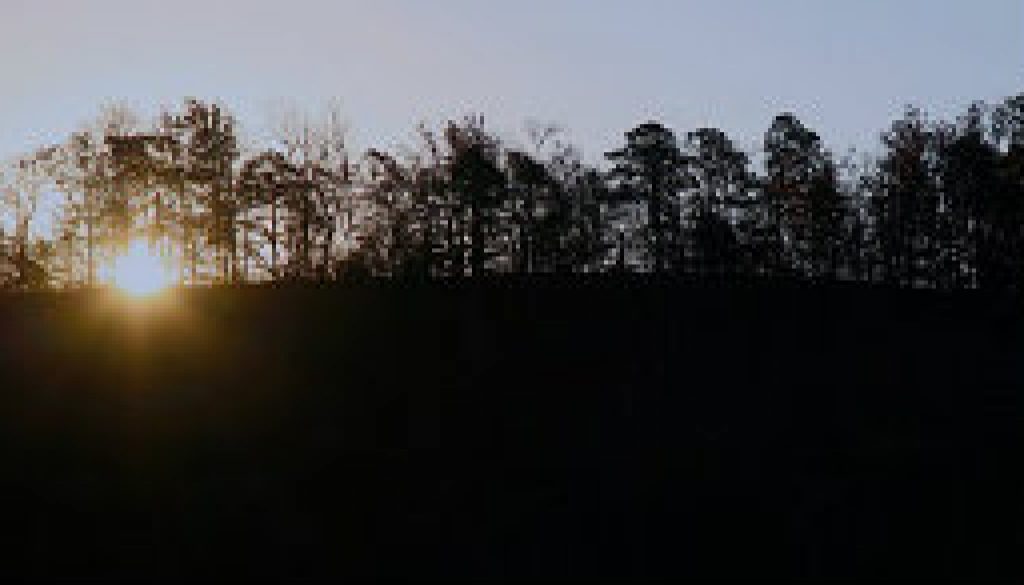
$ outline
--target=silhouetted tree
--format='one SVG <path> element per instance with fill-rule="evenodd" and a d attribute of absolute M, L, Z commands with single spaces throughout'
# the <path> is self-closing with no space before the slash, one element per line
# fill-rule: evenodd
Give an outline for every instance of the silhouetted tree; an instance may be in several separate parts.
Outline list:
<path fill-rule="evenodd" d="M 997 166 L 994 189 L 994 207 L 986 214 L 993 218 L 993 238 L 1002 242 L 996 249 L 985 251 L 989 255 L 1001 255 L 1002 261 L 989 264 L 987 271 L 991 278 L 1000 269 L 1005 270 L 1018 288 L 1024 286 L 1024 270 L 1020 259 L 1024 249 L 1024 93 L 1009 98 L 995 108 L 992 117 L 991 146 L 985 150 L 979 167 L 987 182 L 990 165 L 994 162 Z M 996 161 L 991 160 L 994 153 Z"/>
<path fill-rule="evenodd" d="M 214 262 L 214 271 L 219 281 L 224 282 L 234 279 L 237 254 L 235 223 L 239 206 L 234 196 L 234 167 L 239 155 L 234 119 L 217 104 L 209 104 L 193 98 L 185 101 L 182 116 L 187 180 L 195 192 L 195 201 L 199 206 L 199 222 L 200 233 L 210 245 Z M 190 245 L 194 251 L 199 245 L 193 235 Z M 192 273 L 196 269 L 193 256 Z"/>
<path fill-rule="evenodd" d="M 879 175 L 883 209 L 881 238 L 887 260 L 887 277 L 890 282 L 904 286 L 930 286 L 933 281 L 933 271 L 936 258 L 935 249 L 939 201 L 937 186 L 935 182 L 937 157 L 936 132 L 920 109 L 909 108 L 903 118 L 894 122 L 891 129 L 881 137 L 886 150 L 880 163 Z"/>
<path fill-rule="evenodd" d="M 507 156 L 507 160 L 510 196 L 515 202 L 518 221 L 518 268 L 521 274 L 530 274 L 536 271 L 538 241 L 541 234 L 538 218 L 539 202 L 549 200 L 555 182 L 544 165 L 529 154 L 521 151 L 510 151 Z"/>
<path fill-rule="evenodd" d="M 692 243 L 691 264 L 699 275 L 735 276 L 743 261 L 740 241 L 734 226 L 747 228 L 751 211 L 750 191 L 752 180 L 748 167 L 748 157 L 738 150 L 722 131 L 705 127 L 688 134 L 686 163 L 689 176 L 692 180 L 692 195 L 690 199 L 688 224 Z"/>
<path fill-rule="evenodd" d="M 838 276 L 842 254 L 844 220 L 847 210 L 839 182 L 838 170 L 830 154 L 826 153 L 822 156 L 820 168 L 816 169 L 812 177 L 808 195 L 810 222 L 810 251 L 811 272 L 815 277 L 825 280 L 835 280 Z"/>
<path fill-rule="evenodd" d="M 626 134 L 626 144 L 620 149 L 610 152 L 606 156 L 614 165 L 609 176 L 623 197 L 636 202 L 645 209 L 647 220 L 645 231 L 652 262 L 652 268 L 655 273 L 663 273 L 669 270 L 670 249 L 679 242 L 679 192 L 684 183 L 685 171 L 684 160 L 673 132 L 656 122 L 650 122 L 637 127 Z"/>
<path fill-rule="evenodd" d="M 469 117 L 461 124 L 450 123 L 445 130 L 445 138 L 449 151 L 448 166 L 452 192 L 455 198 L 455 210 L 456 223 L 465 227 L 465 231 L 456 236 L 460 240 L 454 248 L 457 260 L 468 259 L 468 273 L 477 279 L 486 273 L 489 261 L 496 255 L 494 235 L 498 230 L 500 218 L 499 213 L 505 197 L 505 176 L 500 163 L 501 152 L 499 142 L 484 130 L 482 117 Z M 468 240 L 468 257 L 458 252 Z M 455 272 L 460 275 L 467 273 L 464 268 Z"/>
<path fill-rule="evenodd" d="M 792 114 L 785 113 L 776 117 L 764 138 L 765 170 L 766 174 L 764 186 L 765 213 L 770 223 L 774 224 L 775 233 L 766 235 L 770 238 L 765 244 L 775 257 L 775 270 L 790 271 L 804 278 L 814 275 L 813 246 L 813 219 L 811 213 L 811 191 L 817 177 L 826 174 L 826 158 L 818 135 L 809 129 Z"/>

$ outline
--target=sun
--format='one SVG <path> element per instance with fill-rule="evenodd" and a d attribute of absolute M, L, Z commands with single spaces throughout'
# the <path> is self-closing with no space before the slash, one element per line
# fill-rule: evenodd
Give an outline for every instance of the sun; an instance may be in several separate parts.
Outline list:
<path fill-rule="evenodd" d="M 137 240 L 132 242 L 128 249 L 115 259 L 112 269 L 112 282 L 116 288 L 132 296 L 143 297 L 154 295 L 173 285 L 173 276 L 165 261 L 157 254 L 153 253 L 144 241 Z"/>

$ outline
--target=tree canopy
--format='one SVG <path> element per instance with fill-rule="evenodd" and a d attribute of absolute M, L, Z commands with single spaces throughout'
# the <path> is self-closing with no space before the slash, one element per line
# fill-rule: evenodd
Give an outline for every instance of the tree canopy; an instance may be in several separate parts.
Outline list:
<path fill-rule="evenodd" d="M 815 132 L 791 113 L 780 113 L 767 127 L 761 152 L 745 153 L 723 131 L 708 126 L 681 134 L 654 120 L 625 131 L 621 146 L 606 154 L 607 165 L 589 166 L 556 125 L 528 125 L 522 144 L 497 135 L 479 115 L 454 120 L 437 129 L 419 126 L 415 143 L 397 152 L 351 150 L 337 111 L 321 120 L 284 120 L 267 144 L 243 145 L 237 120 L 223 104 L 190 98 L 151 121 L 124 107 L 110 107 L 68 139 L 16 158 L 0 168 L 0 287 L 23 289 L 102 286 L 108 266 L 132 242 L 143 241 L 173 266 L 181 284 L 335 281 L 368 276 L 399 279 L 477 279 L 489 276 L 636 272 L 692 279 L 735 280 L 788 279 L 809 282 L 852 281 L 941 289 L 1019 288 L 1024 278 L 1024 94 L 996 104 L 974 103 L 954 121 L 935 120 L 912 106 L 880 135 L 879 152 L 871 158 L 836 157 Z M 51 217 L 42 218 L 41 198 L 60 200 Z"/>

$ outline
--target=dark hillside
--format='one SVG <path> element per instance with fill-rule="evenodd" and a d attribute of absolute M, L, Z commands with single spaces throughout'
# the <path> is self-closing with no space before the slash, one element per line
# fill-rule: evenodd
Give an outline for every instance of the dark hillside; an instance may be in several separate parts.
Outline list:
<path fill-rule="evenodd" d="M 533 576 L 1019 576 L 1024 523 L 1020 459 L 1024 408 L 1024 321 L 1019 300 L 1008 296 L 848 288 L 697 288 L 637 281 L 594 280 L 575 284 L 498 282 L 487 284 L 195 290 L 145 305 L 99 293 L 10 295 L 0 300 L 0 517 L 4 523 L 1 573 L 40 576 Z"/>

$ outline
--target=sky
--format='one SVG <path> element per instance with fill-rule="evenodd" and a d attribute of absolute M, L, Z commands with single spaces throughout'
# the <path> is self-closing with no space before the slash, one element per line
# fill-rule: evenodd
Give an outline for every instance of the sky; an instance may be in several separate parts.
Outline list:
<path fill-rule="evenodd" d="M 234 110 L 250 137 L 258 137 L 283 102 L 314 111 L 338 100 L 355 146 L 391 148 L 412 141 L 414 126 L 477 112 L 485 114 L 488 127 L 515 141 L 528 120 L 558 122 L 592 162 L 621 142 L 625 130 L 654 118 L 682 133 L 703 126 L 718 126 L 748 150 L 756 147 L 775 113 L 791 111 L 816 130 L 834 151 L 875 148 L 879 132 L 911 102 L 942 116 L 954 116 L 975 99 L 996 100 L 1024 90 L 1024 2 L 1017 0 L 498 0 L 175 0 L 0 0 L 0 158 L 61 138 L 95 116 L 103 103 L 124 102 L 148 113 L 180 102 L 184 96 L 219 99 Z"/>

